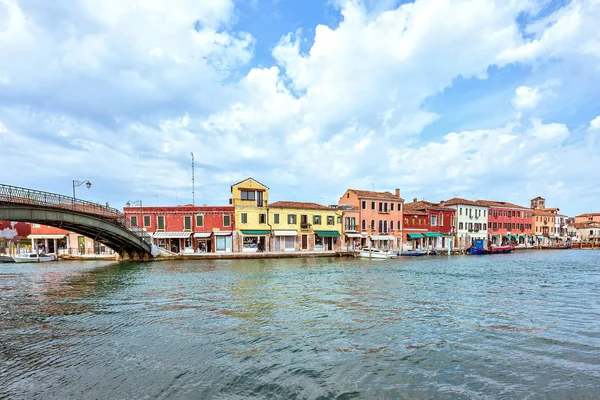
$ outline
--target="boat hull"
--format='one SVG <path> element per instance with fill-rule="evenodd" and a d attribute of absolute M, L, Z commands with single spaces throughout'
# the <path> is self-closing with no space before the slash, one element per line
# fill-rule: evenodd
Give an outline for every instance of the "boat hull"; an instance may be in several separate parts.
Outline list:
<path fill-rule="evenodd" d="M 425 251 L 403 251 L 399 254 L 402 256 L 423 256 L 427 254 L 429 252 Z"/>
<path fill-rule="evenodd" d="M 482 248 L 470 247 L 468 250 L 469 254 L 474 255 L 493 254 L 508 253 L 512 252 L 513 248 L 512 246 L 497 246 L 495 247 Z"/>
<path fill-rule="evenodd" d="M 56 260 L 54 255 L 39 255 L 41 256 L 35 255 L 25 254 L 23 255 L 13 257 L 13 260 L 17 263 L 33 263 L 48 262 Z"/>

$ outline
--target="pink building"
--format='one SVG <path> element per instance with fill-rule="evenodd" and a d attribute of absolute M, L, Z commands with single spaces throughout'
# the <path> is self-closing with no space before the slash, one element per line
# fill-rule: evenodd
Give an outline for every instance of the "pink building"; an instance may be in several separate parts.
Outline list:
<path fill-rule="evenodd" d="M 355 239 L 360 240 L 360 246 L 371 246 L 383 249 L 401 249 L 402 243 L 402 227 L 403 205 L 404 201 L 400 196 L 400 189 L 396 189 L 395 194 L 388 192 L 378 192 L 352 189 L 348 189 L 339 200 L 338 204 L 341 206 L 351 206 L 358 209 L 357 231 L 361 235 Z M 351 239 L 346 232 L 346 238 Z"/>

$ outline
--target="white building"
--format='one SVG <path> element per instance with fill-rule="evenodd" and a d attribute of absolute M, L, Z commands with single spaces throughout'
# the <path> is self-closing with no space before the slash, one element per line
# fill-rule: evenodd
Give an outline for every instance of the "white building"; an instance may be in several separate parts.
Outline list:
<path fill-rule="evenodd" d="M 455 247 L 462 248 L 466 248 L 470 247 L 475 239 L 484 239 L 484 245 L 487 245 L 488 231 L 488 207 L 482 206 L 470 200 L 459 198 L 453 198 L 440 203 L 441 206 L 453 208 L 456 210 L 455 216 L 455 230 L 456 234 L 455 243 Z"/>

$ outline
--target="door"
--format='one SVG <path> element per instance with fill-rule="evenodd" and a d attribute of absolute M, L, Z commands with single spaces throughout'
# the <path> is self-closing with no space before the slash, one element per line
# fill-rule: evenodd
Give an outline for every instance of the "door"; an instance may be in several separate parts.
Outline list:
<path fill-rule="evenodd" d="M 296 237 L 294 236 L 285 236 L 284 249 L 286 251 L 295 251 L 295 241 Z"/>
<path fill-rule="evenodd" d="M 331 237 L 325 237 L 324 239 L 325 249 L 326 251 L 330 251 L 333 250 L 333 246 L 332 241 L 333 243 L 333 238 Z"/>
<path fill-rule="evenodd" d="M 78 236 L 78 244 L 79 254 L 85 254 L 85 237 L 83 236 Z"/>
<path fill-rule="evenodd" d="M 256 194 L 256 201 L 257 207 L 262 207 L 263 205 L 263 192 L 261 191 L 257 191 Z"/>
<path fill-rule="evenodd" d="M 301 246 L 302 250 L 308 250 L 308 235 L 304 234 L 303 233 L 301 240 Z"/>
<path fill-rule="evenodd" d="M 277 236 L 275 237 L 274 238 L 273 251 L 277 252 L 281 250 L 281 237 Z"/>

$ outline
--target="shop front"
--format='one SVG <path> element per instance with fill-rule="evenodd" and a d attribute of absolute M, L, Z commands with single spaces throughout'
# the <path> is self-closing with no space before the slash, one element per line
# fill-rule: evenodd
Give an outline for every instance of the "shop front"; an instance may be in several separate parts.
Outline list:
<path fill-rule="evenodd" d="M 344 233 L 345 237 L 344 245 L 347 251 L 351 250 L 355 250 L 361 246 L 361 240 L 363 237 L 360 233 L 352 232 L 346 232 L 345 235 Z"/>
<path fill-rule="evenodd" d="M 241 230 L 242 236 L 242 252 L 262 252 L 267 251 L 266 245 L 267 239 L 270 235 L 270 230 Z"/>
<path fill-rule="evenodd" d="M 156 232 L 153 236 L 154 241 L 157 246 L 164 249 L 174 253 L 179 253 L 183 251 L 183 249 L 191 249 L 192 243 L 191 232 Z"/>
<path fill-rule="evenodd" d="M 194 251 L 197 253 L 202 253 L 213 252 L 212 243 L 213 242 L 211 238 L 213 233 L 209 232 L 197 232 L 193 234 L 194 238 Z"/>
<path fill-rule="evenodd" d="M 60 249 L 66 249 L 66 234 L 31 234 L 27 236 L 31 241 L 31 246 L 34 250 L 45 253 L 58 253 Z"/>
<path fill-rule="evenodd" d="M 444 248 L 442 241 L 446 242 L 445 241 L 442 234 L 439 232 L 423 232 L 422 234 L 424 237 L 425 243 L 425 247 L 428 248 L 435 249 Z"/>
<path fill-rule="evenodd" d="M 214 231 L 213 236 L 215 243 L 215 252 L 232 252 L 232 231 Z"/>
<path fill-rule="evenodd" d="M 297 232 L 294 230 L 274 230 L 273 245 L 272 251 L 277 252 L 283 251 L 287 252 L 291 252 L 296 251 L 296 246 Z"/>
<path fill-rule="evenodd" d="M 315 231 L 315 245 L 314 247 L 315 251 L 333 251 L 336 244 L 341 238 L 340 232 L 336 231 L 329 230 L 327 231 Z"/>
<path fill-rule="evenodd" d="M 407 250 L 414 250 L 421 249 L 422 247 L 422 243 L 424 236 L 420 233 L 407 233 Z"/>

